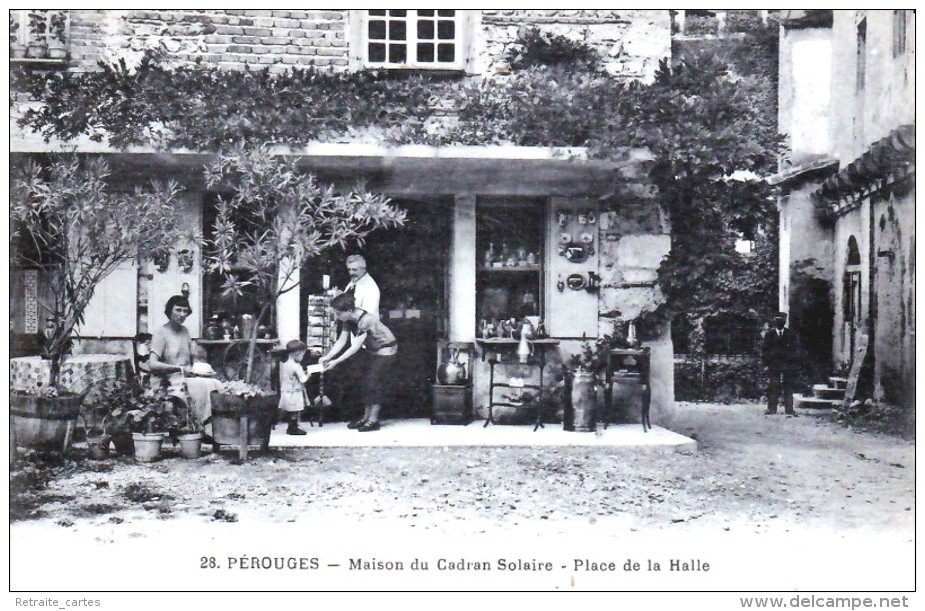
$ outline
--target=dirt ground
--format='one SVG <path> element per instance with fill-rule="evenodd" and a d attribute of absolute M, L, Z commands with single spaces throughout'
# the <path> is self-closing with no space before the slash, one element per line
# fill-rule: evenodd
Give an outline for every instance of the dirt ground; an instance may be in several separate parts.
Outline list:
<path fill-rule="evenodd" d="M 231 523 L 243 526 L 301 524 L 313 525 L 362 524 L 387 532 L 452 533 L 461 530 L 486 534 L 529 528 L 568 533 L 572 526 L 586 528 L 608 524 L 607 533 L 641 533 L 648 537 L 677 537 L 695 531 L 708 537 L 772 537 L 789 532 L 871 533 L 915 545 L 915 441 L 844 426 L 830 416 L 766 417 L 759 405 L 678 404 L 675 421 L 665 427 L 697 440 L 696 453 L 647 452 L 633 453 L 606 448 L 371 448 L 277 449 L 241 464 L 232 453 L 208 454 L 195 461 L 170 455 L 157 463 L 141 464 L 128 457 L 91 461 L 77 448 L 63 462 L 51 465 L 25 457 L 11 473 L 11 538 L 14 542 L 48 532 L 73 533 L 110 544 L 157 535 L 176 528 Z"/>

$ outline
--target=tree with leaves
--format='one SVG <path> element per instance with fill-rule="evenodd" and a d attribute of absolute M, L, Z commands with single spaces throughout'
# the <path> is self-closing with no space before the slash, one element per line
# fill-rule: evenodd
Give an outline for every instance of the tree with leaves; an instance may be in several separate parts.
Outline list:
<path fill-rule="evenodd" d="M 63 155 L 50 158 L 43 164 L 30 159 L 13 164 L 11 186 L 11 231 L 10 236 L 11 264 L 36 268 L 48 280 L 52 303 L 41 303 L 54 329 L 46 340 L 43 355 L 51 361 L 49 388 L 57 389 L 62 362 L 98 285 L 118 267 L 162 248 L 185 235 L 178 212 L 179 187 L 174 184 L 155 184 L 147 191 L 138 187 L 132 192 L 121 192 L 111 189 L 109 182 L 110 170 L 104 159 L 92 156 Z"/>
<path fill-rule="evenodd" d="M 773 102 L 776 90 L 765 74 L 738 76 L 718 54 L 706 51 L 690 54 L 673 63 L 663 60 L 652 84 L 634 83 L 625 89 L 619 112 L 624 128 L 600 132 L 603 137 L 593 144 L 605 155 L 632 145 L 646 147 L 654 156 L 649 177 L 658 188 L 658 198 L 669 213 L 672 225 L 672 249 L 659 269 L 659 278 L 666 300 L 660 314 L 690 328 L 693 352 L 702 351 L 702 329 L 705 318 L 732 313 L 762 317 L 777 307 L 777 214 L 773 188 L 760 178 L 776 171 L 780 144 Z M 737 238 L 755 242 L 753 255 L 745 257 L 734 249 Z"/>
<path fill-rule="evenodd" d="M 212 238 L 206 246 L 205 263 L 208 271 L 219 274 L 223 281 L 223 295 L 240 297 L 247 291 L 256 291 L 260 296 L 261 307 L 249 342 L 245 382 L 252 379 L 258 327 L 269 319 L 273 307 L 281 296 L 297 288 L 300 266 L 325 251 L 337 247 L 344 248 L 354 241 L 361 241 L 373 230 L 403 225 L 406 213 L 393 205 L 387 197 L 369 192 L 361 185 L 341 192 L 332 185 L 321 185 L 314 176 L 299 169 L 296 158 L 275 155 L 268 145 L 249 146 L 238 145 L 230 151 L 218 154 L 205 170 L 208 188 L 220 193 Z"/>

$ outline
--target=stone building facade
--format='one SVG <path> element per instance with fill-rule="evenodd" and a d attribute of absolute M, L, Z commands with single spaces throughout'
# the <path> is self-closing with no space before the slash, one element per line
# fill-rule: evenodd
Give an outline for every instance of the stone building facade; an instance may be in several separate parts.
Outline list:
<path fill-rule="evenodd" d="M 430 328 L 409 332 L 407 346 L 426 336 L 414 359 L 430 379 L 437 356 L 432 338 L 473 344 L 470 368 L 474 382 L 473 403 L 476 415 L 485 416 L 489 373 L 478 340 L 488 286 L 503 292 L 505 285 L 484 258 L 487 221 L 509 218 L 516 226 L 518 210 L 534 220 L 538 231 L 535 243 L 520 247 L 535 257 L 533 286 L 517 288 L 517 298 L 533 305 L 558 344 L 549 356 L 551 363 L 560 362 L 592 340 L 652 308 L 662 299 L 656 286 L 656 268 L 670 247 L 670 228 L 644 178 L 645 152 L 632 152 L 621 166 L 589 159 L 585 151 L 511 146 L 392 146 L 344 141 L 314 145 L 287 154 L 297 156 L 302 166 L 339 185 L 363 176 L 369 189 L 381 191 L 408 208 L 412 219 L 423 218 L 439 207 L 448 227 L 438 255 L 439 269 L 414 267 L 413 256 L 401 259 L 400 268 L 442 284 L 440 303 L 414 306 L 390 292 L 387 268 L 397 262 L 370 260 L 370 270 L 383 284 L 383 316 L 398 327 L 415 325 L 418 315 Z M 511 70 L 504 58 L 519 34 L 530 28 L 586 42 L 597 50 L 612 78 L 650 80 L 671 49 L 670 14 L 660 10 L 488 10 L 477 11 L 243 10 L 68 10 L 68 58 L 14 57 L 13 64 L 28 70 L 95 71 L 98 61 L 136 63 L 148 51 L 157 50 L 174 62 L 204 62 L 229 70 L 268 68 L 274 72 L 309 66 L 340 71 L 373 70 L 437 70 L 459 79 L 502 78 Z M 163 273 L 133 266 L 115 274 L 100 289 L 83 328 L 85 350 L 125 350 L 130 338 L 145 325 L 157 325 L 163 302 L 183 284 L 189 287 L 194 313 L 186 325 L 200 338 L 210 312 L 210 290 L 199 259 L 198 244 L 176 246 L 193 253 L 193 265 L 179 266 L 175 257 Z M 13 155 L 43 154 L 75 144 L 78 152 L 105 154 L 125 187 L 145 176 L 173 178 L 187 185 L 186 214 L 191 227 L 203 228 L 213 196 L 202 185 L 200 169 L 211 151 L 160 151 L 143 147 L 125 151 L 81 137 L 69 143 L 47 142 L 11 122 Z M 672 346 L 667 328 L 647 341 L 651 354 L 652 420 L 669 419 L 673 401 Z M 281 341 L 305 335 L 305 290 L 288 293 L 277 303 L 276 332 Z M 560 215 L 568 217 L 574 240 L 593 246 L 578 263 L 562 255 L 559 248 L 565 228 Z M 25 49 L 32 37 L 24 10 L 19 15 L 20 32 L 10 49 Z M 320 283 L 321 270 L 303 270 L 303 282 Z M 14 329 L 29 334 L 32 322 L 16 320 Z M 612 191 L 615 175 L 625 191 Z M 499 233 L 491 248 L 500 247 L 504 239 Z M 410 401 L 428 398 L 411 394 Z"/>
<path fill-rule="evenodd" d="M 856 364 L 869 384 L 871 397 L 913 408 L 915 321 L 915 211 L 914 10 L 819 11 L 786 11 L 781 37 L 780 128 L 790 139 L 790 159 L 776 178 L 783 188 L 781 203 L 781 305 L 800 326 L 800 317 L 811 316 L 817 328 L 827 323 L 830 366 L 846 371 Z M 823 281 L 828 290 L 821 295 L 808 287 Z M 804 312 L 809 301 L 819 303 L 817 312 Z"/>

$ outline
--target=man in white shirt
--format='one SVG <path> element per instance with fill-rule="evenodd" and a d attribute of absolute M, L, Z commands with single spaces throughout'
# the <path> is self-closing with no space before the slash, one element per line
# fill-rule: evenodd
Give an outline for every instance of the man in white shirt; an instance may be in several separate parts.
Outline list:
<path fill-rule="evenodd" d="M 380 290 L 376 282 L 367 272 L 366 261 L 363 256 L 356 254 L 347 257 L 346 262 L 348 273 L 351 279 L 344 292 L 353 291 L 355 306 L 378 317 L 379 316 Z"/>

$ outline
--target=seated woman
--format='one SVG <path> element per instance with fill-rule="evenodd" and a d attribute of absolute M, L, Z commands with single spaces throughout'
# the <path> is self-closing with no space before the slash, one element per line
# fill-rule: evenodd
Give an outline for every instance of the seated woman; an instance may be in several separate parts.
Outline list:
<path fill-rule="evenodd" d="M 356 307 L 353 294 L 345 292 L 331 300 L 336 320 L 344 323 L 342 331 L 329 352 L 320 358 L 319 363 L 329 370 L 356 354 L 361 348 L 365 348 L 369 357 L 367 369 L 363 373 L 363 392 L 364 414 L 360 420 L 349 423 L 347 428 L 354 428 L 362 432 L 375 431 L 380 429 L 379 417 L 385 390 L 391 386 L 390 372 L 397 357 L 397 342 L 395 336 L 379 319 L 377 315 Z"/>
<path fill-rule="evenodd" d="M 192 365 L 193 343 L 188 329 L 184 326 L 184 322 L 192 312 L 188 299 L 181 295 L 174 295 L 168 299 L 164 310 L 169 322 L 153 330 L 148 367 L 151 373 L 151 383 L 161 385 L 166 381 L 173 389 L 181 389 L 185 381 L 186 369 Z"/>

